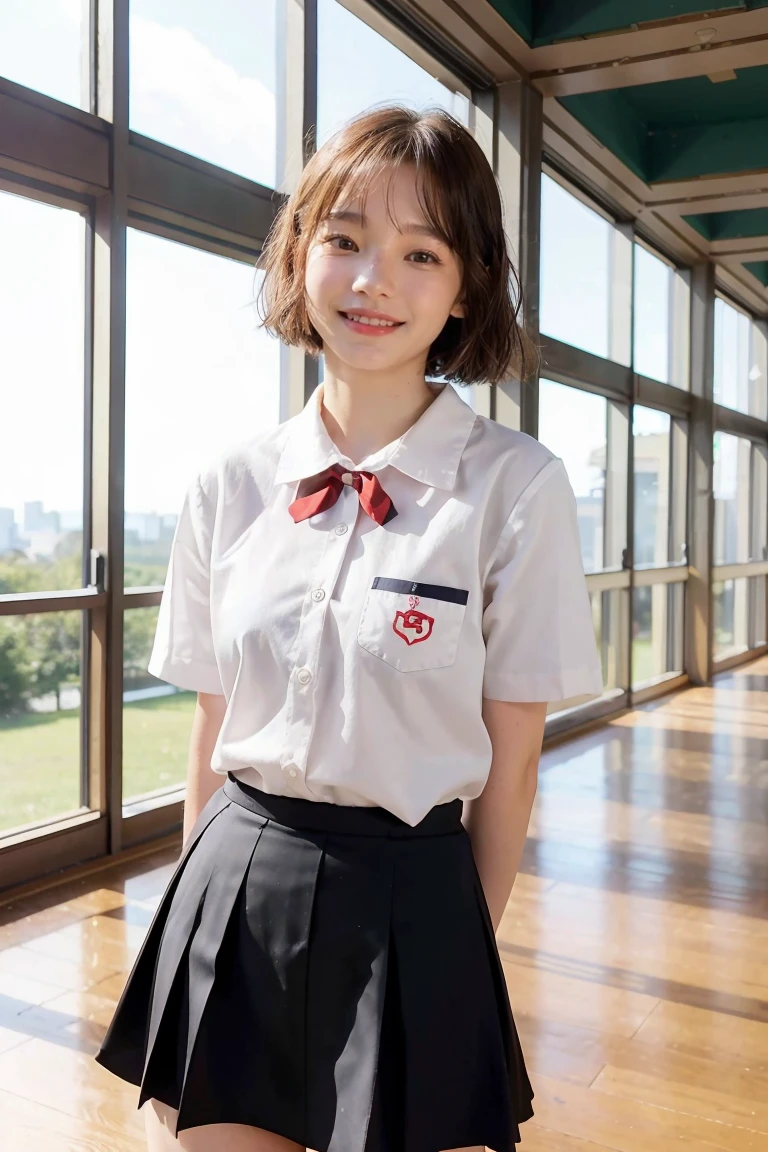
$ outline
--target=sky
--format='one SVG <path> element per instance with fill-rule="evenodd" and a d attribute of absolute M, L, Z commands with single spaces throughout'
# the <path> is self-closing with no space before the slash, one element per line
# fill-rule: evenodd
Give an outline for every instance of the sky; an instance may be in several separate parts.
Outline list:
<path fill-rule="evenodd" d="M 185 487 L 199 466 L 227 445 L 278 422 L 278 342 L 259 329 L 253 302 L 256 279 L 254 268 L 130 229 L 128 239 L 126 406 L 126 512 L 178 513 Z M 0 507 L 14 507 L 19 521 L 24 501 L 41 500 L 47 509 L 74 511 L 82 507 L 83 339 L 83 219 L 76 214 L 0 192 L 0 389 L 3 419 L 0 425 Z M 131 0 L 131 128 L 271 186 L 275 178 L 275 0 Z M 545 176 L 542 191 L 542 330 L 600 355 L 608 355 L 612 228 L 608 223 Z M 420 107 L 437 103 L 465 119 L 467 104 L 333 0 L 319 0 L 319 142 L 362 108 L 392 98 Z M 81 0 L 2 0 L 0 7 L 0 74 L 71 103 L 81 104 L 79 45 Z M 558 387 L 558 405 L 542 398 L 542 439 L 564 460 L 576 495 L 587 495 L 595 482 L 588 454 L 604 442 L 606 404 L 599 398 Z M 640 300 L 635 337 L 636 363 L 642 373 L 667 379 L 670 271 L 666 264 L 638 248 L 636 274 Z M 637 409 L 636 433 L 659 431 L 659 414 Z"/>

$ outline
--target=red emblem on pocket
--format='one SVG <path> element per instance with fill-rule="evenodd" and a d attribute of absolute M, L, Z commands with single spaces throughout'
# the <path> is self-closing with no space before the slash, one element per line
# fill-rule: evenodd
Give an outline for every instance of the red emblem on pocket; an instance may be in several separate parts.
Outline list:
<path fill-rule="evenodd" d="M 419 602 L 419 597 L 409 595 L 409 608 L 407 612 L 397 611 L 393 623 L 393 629 L 397 635 L 404 639 L 409 646 L 413 644 L 428 639 L 432 632 L 434 623 L 434 618 L 428 616 L 424 613 L 415 609 Z"/>

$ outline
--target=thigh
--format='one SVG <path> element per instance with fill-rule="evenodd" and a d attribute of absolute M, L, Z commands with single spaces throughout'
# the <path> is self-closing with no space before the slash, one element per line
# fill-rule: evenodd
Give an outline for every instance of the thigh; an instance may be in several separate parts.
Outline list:
<path fill-rule="evenodd" d="M 224 1148 L 229 1152 L 307 1152 L 303 1146 L 279 1135 L 252 1126 L 239 1124 L 215 1124 L 198 1126 L 184 1130 L 176 1137 L 176 1110 L 153 1098 L 143 1105 L 148 1152 L 220 1152 Z"/>

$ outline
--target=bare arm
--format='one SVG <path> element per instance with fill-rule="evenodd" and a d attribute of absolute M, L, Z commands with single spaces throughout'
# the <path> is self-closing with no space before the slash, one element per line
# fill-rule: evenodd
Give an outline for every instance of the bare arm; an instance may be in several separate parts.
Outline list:
<path fill-rule="evenodd" d="M 183 846 L 186 841 L 200 813 L 216 790 L 223 785 L 225 777 L 212 771 L 210 765 L 213 751 L 221 726 L 226 708 L 226 698 L 222 695 L 199 692 L 193 718 L 189 748 L 183 827 Z"/>
<path fill-rule="evenodd" d="M 490 700 L 483 698 L 483 718 L 491 738 L 493 750 L 489 776 L 481 795 L 464 804 L 463 823 L 470 837 L 473 852 L 495 932 L 499 925 L 519 867 L 536 790 L 540 757 L 547 706 L 546 702 L 514 702 Z"/>

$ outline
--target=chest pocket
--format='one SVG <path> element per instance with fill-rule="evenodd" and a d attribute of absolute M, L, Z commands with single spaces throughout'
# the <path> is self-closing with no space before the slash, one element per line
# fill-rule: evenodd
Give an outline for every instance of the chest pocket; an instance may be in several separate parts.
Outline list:
<path fill-rule="evenodd" d="M 468 598 L 468 590 L 452 587 L 377 576 L 367 592 L 359 621 L 357 638 L 360 646 L 402 672 L 407 672 L 445 667 L 454 663 Z"/>

